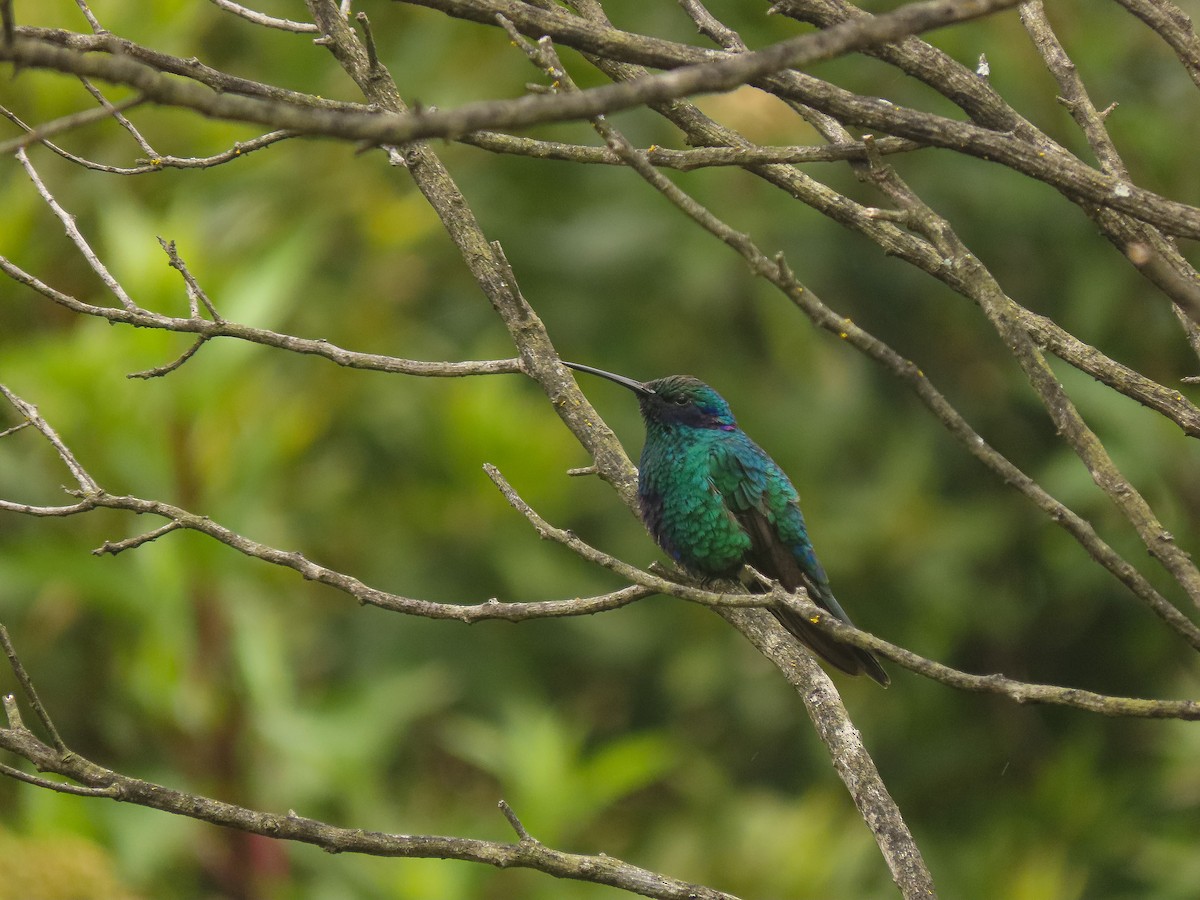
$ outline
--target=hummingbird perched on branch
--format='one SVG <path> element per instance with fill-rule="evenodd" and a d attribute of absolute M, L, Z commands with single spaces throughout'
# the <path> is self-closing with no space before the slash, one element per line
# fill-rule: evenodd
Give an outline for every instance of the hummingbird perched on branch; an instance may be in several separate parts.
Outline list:
<path fill-rule="evenodd" d="M 745 564 L 791 591 L 803 586 L 813 602 L 847 624 L 853 624 L 832 593 L 827 576 L 816 556 L 799 506 L 799 495 L 779 466 L 738 426 L 727 402 L 711 387 L 690 376 L 669 376 L 644 383 L 592 367 L 563 361 L 571 369 L 600 376 L 628 388 L 637 395 L 647 435 L 639 464 L 638 494 L 643 522 L 661 548 L 688 571 L 703 578 L 736 578 Z M 865 674 L 886 687 L 891 681 L 877 659 L 868 651 L 840 642 L 813 626 L 803 615 L 777 606 L 770 611 L 784 627 L 823 660 L 851 675 Z"/>

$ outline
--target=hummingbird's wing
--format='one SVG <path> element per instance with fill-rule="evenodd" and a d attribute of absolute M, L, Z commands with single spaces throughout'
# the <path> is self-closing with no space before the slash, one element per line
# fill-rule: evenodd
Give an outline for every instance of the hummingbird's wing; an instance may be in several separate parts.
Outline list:
<path fill-rule="evenodd" d="M 744 441 L 728 442 L 714 448 L 710 460 L 710 477 L 729 511 L 750 539 L 751 548 L 744 561 L 766 576 L 778 580 L 788 591 L 803 587 L 813 602 L 847 624 L 853 624 L 832 593 L 827 575 L 816 556 L 801 513 L 798 494 L 781 469 L 748 437 Z M 783 626 L 829 663 L 850 674 L 866 674 L 886 687 L 890 680 L 876 658 L 866 650 L 842 643 L 816 628 L 804 617 L 786 608 L 771 609 Z"/>
<path fill-rule="evenodd" d="M 750 558 L 745 560 L 765 575 L 777 580 L 790 591 L 803 586 L 816 602 L 847 623 L 849 618 L 833 596 L 826 573 L 815 555 L 799 505 L 798 494 L 786 476 L 766 454 L 748 439 L 727 441 L 713 448 L 710 458 L 710 478 L 729 510 L 751 540 Z"/>

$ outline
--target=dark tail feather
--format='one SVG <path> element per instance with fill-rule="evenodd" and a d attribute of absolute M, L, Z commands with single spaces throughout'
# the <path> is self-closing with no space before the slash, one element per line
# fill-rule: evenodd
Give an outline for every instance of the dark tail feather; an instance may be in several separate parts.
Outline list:
<path fill-rule="evenodd" d="M 885 688 L 890 684 L 890 678 L 876 657 L 867 650 L 842 643 L 813 626 L 806 618 L 790 609 L 774 609 L 770 611 L 784 627 L 819 657 L 838 669 L 850 675 L 865 674 Z"/>

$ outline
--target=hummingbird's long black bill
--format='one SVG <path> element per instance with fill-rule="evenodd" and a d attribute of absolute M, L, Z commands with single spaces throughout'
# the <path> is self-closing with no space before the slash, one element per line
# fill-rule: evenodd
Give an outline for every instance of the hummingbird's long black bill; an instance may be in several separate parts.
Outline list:
<path fill-rule="evenodd" d="M 585 365 L 570 362 L 562 360 L 563 365 L 575 370 L 596 375 L 614 382 L 626 387 L 640 396 L 647 396 L 656 393 L 644 383 L 603 370 Z"/>

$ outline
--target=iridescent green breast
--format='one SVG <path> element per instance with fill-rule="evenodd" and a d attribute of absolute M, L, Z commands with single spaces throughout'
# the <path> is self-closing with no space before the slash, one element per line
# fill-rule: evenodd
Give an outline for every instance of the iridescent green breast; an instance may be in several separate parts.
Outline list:
<path fill-rule="evenodd" d="M 730 438 L 728 431 L 706 431 L 681 435 L 677 433 L 649 434 L 639 467 L 639 494 L 643 519 L 648 529 L 665 552 L 687 569 L 702 575 L 731 577 L 736 574 L 751 546 L 750 538 L 735 519 L 713 480 L 710 467 L 714 443 Z"/>

